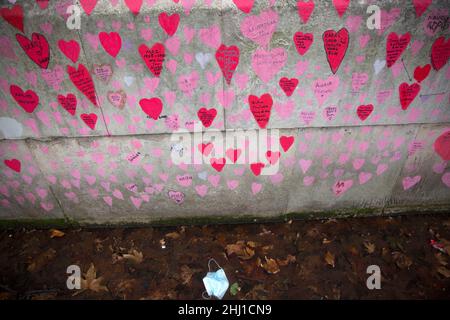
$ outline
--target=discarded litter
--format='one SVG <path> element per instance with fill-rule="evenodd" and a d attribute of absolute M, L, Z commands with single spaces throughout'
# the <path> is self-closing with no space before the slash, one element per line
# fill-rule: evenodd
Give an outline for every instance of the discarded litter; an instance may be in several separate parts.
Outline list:
<path fill-rule="evenodd" d="M 209 299 L 213 296 L 219 299 L 222 299 L 226 292 L 229 286 L 229 282 L 224 271 L 220 266 L 215 259 L 211 258 L 208 262 L 208 269 L 209 271 L 203 279 L 203 282 L 205 286 L 208 297 L 206 297 L 204 291 L 202 295 L 204 299 Z M 215 262 L 218 268 L 218 270 L 214 272 L 211 271 L 211 262 Z"/>
<path fill-rule="evenodd" d="M 431 239 L 430 242 L 431 245 L 436 249 L 444 253 L 446 253 L 446 251 L 444 247 L 444 244 L 441 243 L 436 241 L 433 239 Z"/>

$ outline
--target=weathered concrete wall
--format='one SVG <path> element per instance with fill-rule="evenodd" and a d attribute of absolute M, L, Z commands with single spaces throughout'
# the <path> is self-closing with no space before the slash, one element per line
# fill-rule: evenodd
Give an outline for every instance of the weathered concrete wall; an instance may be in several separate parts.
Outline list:
<path fill-rule="evenodd" d="M 309 215 L 392 211 L 418 206 L 426 208 L 450 208 L 450 81 L 449 0 L 365 1 L 346 0 L 308 1 L 128 0 L 81 0 L 81 29 L 70 30 L 66 25 L 66 9 L 73 1 L 2 1 L 0 46 L 0 157 L 1 161 L 0 219 L 63 219 L 86 223 L 145 222 L 195 217 L 232 219 L 242 217 L 275 217 L 290 213 Z M 261 157 L 233 163 L 233 151 L 221 154 L 218 141 L 205 136 L 203 143 L 215 146 L 207 156 L 201 156 L 197 140 L 187 143 L 195 124 L 210 134 L 228 134 L 242 130 L 268 128 L 270 146 L 254 141 L 236 143 L 232 148 Z M 372 4 L 381 8 L 381 30 L 367 28 L 367 7 Z M 190 150 L 203 160 L 203 164 L 175 164 L 182 148 L 185 156 Z M 211 164 L 211 158 L 226 158 L 223 169 Z M 184 131 L 183 142 L 173 142 L 173 133 Z M 140 49 L 153 48 L 150 55 L 140 54 Z M 257 162 L 266 168 L 259 175 Z M 273 175 L 264 174 L 278 166 Z M 198 111 L 206 107 L 208 115 Z"/>

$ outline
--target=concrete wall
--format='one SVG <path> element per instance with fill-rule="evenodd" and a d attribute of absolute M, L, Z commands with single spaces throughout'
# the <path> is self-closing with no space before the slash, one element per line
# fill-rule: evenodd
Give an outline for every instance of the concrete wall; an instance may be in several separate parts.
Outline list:
<path fill-rule="evenodd" d="M 81 28 L 72 30 L 66 26 L 66 9 L 73 1 L 3 1 L 1 6 L 0 65 L 0 219 L 63 219 L 86 223 L 145 222 L 195 217 L 235 219 L 242 217 L 275 217 L 290 213 L 318 216 L 325 214 L 399 211 L 413 207 L 449 209 L 450 205 L 450 81 L 449 1 L 363 1 L 349 0 L 305 1 L 131 0 L 81 0 Z M 260 157 L 233 164 L 229 153 L 221 155 L 218 141 L 204 136 L 203 143 L 212 142 L 215 147 L 208 156 L 199 156 L 198 142 L 191 133 L 195 126 L 212 135 L 267 128 L 269 145 L 254 140 L 232 147 Z M 381 29 L 368 29 L 366 8 L 373 3 L 381 9 Z M 185 156 L 190 151 L 196 152 L 203 164 L 176 164 L 181 148 Z M 148 61 L 138 51 L 142 47 L 164 49 L 164 56 L 154 50 Z M 226 158 L 226 165 L 219 172 L 211 165 L 210 158 Z M 200 108 L 205 108 L 215 116 L 209 126 Z M 76 97 L 76 109 L 63 101 L 69 93 Z M 176 132 L 184 132 L 180 143 L 173 140 Z M 265 167 L 260 175 L 254 163 L 263 163 Z M 293 138 L 292 146 L 286 151 L 285 142 Z M 268 149 L 276 156 L 266 158 Z M 30 45 L 29 40 L 33 33 L 37 34 Z"/>

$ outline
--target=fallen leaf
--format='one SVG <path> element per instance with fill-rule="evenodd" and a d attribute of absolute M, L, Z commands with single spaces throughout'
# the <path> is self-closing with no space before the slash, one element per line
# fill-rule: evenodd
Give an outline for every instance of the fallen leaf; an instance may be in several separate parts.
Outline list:
<path fill-rule="evenodd" d="M 122 255 L 123 259 L 127 259 L 132 261 L 138 264 L 142 262 L 143 260 L 143 256 L 142 252 L 138 251 L 134 249 L 130 251 L 129 252 L 128 254 L 124 254 Z"/>
<path fill-rule="evenodd" d="M 446 278 L 450 278 L 450 270 L 442 266 L 438 268 L 437 269 L 438 273 L 442 275 Z"/>
<path fill-rule="evenodd" d="M 44 267 L 49 261 L 54 259 L 56 255 L 56 251 L 52 248 L 50 248 L 41 254 L 28 265 L 27 269 L 29 272 L 33 272 L 38 271 Z"/>
<path fill-rule="evenodd" d="M 296 257 L 292 255 L 289 254 L 286 258 L 287 259 L 282 260 L 280 259 L 276 259 L 277 262 L 279 266 L 285 266 L 289 264 L 290 263 L 295 263 L 296 261 Z"/>
<path fill-rule="evenodd" d="M 170 232 L 172 233 L 168 233 L 164 236 L 170 239 L 175 240 L 179 238 L 180 238 L 180 234 L 177 232 Z"/>
<path fill-rule="evenodd" d="M 194 273 L 187 265 L 183 265 L 181 268 L 181 270 L 180 275 L 182 280 L 182 284 L 189 284 Z"/>
<path fill-rule="evenodd" d="M 435 256 L 439 263 L 440 264 L 444 266 L 446 266 L 448 264 L 446 260 L 444 255 L 441 253 L 436 253 Z"/>
<path fill-rule="evenodd" d="M 50 238 L 56 238 L 54 237 L 58 238 L 62 237 L 66 234 L 65 233 L 59 230 L 55 229 L 50 229 Z"/>
<path fill-rule="evenodd" d="M 409 257 L 402 253 L 397 251 L 393 251 L 392 254 L 394 260 L 397 266 L 401 269 L 409 268 L 412 265 L 412 261 Z"/>
<path fill-rule="evenodd" d="M 238 286 L 240 285 L 237 282 L 233 283 L 230 287 L 230 293 L 233 297 L 234 296 L 242 289 Z"/>
<path fill-rule="evenodd" d="M 81 280 L 81 285 L 82 289 L 87 290 L 91 290 L 95 292 L 106 291 L 108 291 L 107 287 L 101 284 L 103 277 L 101 277 L 97 278 L 95 267 L 93 263 L 91 263 L 90 267 Z"/>
<path fill-rule="evenodd" d="M 260 266 L 264 269 L 270 274 L 275 274 L 281 271 L 275 259 L 269 258 L 268 259 L 266 255 L 265 257 L 265 262 L 260 264 Z"/>
<path fill-rule="evenodd" d="M 335 257 L 331 252 L 327 251 L 324 257 L 326 263 L 334 268 L 335 266 Z"/>
<path fill-rule="evenodd" d="M 255 251 L 243 241 L 239 241 L 234 244 L 230 244 L 226 246 L 225 250 L 226 250 L 228 256 L 235 254 L 241 259 L 243 260 L 247 260 L 251 259 L 254 255 Z M 250 242 L 251 246 L 255 243 Z"/>
<path fill-rule="evenodd" d="M 366 250 L 369 254 L 371 254 L 375 251 L 376 245 L 368 241 L 366 241 L 363 243 Z"/>

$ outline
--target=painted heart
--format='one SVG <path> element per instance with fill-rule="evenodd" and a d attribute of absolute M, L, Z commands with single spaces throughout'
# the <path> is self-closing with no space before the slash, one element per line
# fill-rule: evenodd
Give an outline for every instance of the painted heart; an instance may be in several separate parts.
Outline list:
<path fill-rule="evenodd" d="M 270 119 L 270 115 L 273 102 L 271 95 L 265 92 L 259 99 L 257 96 L 251 95 L 247 98 L 250 106 L 250 110 L 259 126 L 261 129 L 265 129 Z"/>
<path fill-rule="evenodd" d="M 420 90 L 421 86 L 417 83 L 411 84 L 413 85 L 409 85 L 406 83 L 402 83 L 399 87 L 399 92 L 400 102 L 403 110 L 406 110 L 418 94 Z"/>
<path fill-rule="evenodd" d="M 67 71 L 72 82 L 78 90 L 82 93 L 91 101 L 94 106 L 98 106 L 96 92 L 95 88 L 94 83 L 90 74 L 86 67 L 80 63 L 77 69 L 69 65 L 67 67 Z"/>
<path fill-rule="evenodd" d="M 340 180 L 342 181 L 337 181 L 333 186 L 333 191 L 336 196 L 339 196 L 346 192 L 347 190 L 351 188 L 353 184 L 353 180 Z"/>
<path fill-rule="evenodd" d="M 361 121 L 363 121 L 367 119 L 370 115 L 372 112 L 374 108 L 372 104 L 368 104 L 370 105 L 362 105 L 358 106 L 357 110 L 357 114 Z"/>
<path fill-rule="evenodd" d="M 125 92 L 126 91 L 120 90 L 115 92 L 109 91 L 107 93 L 107 98 L 110 103 L 114 106 L 120 109 L 123 109 L 125 105 L 125 103 L 127 99 L 127 96 Z"/>
<path fill-rule="evenodd" d="M 70 93 L 66 96 L 62 95 L 58 95 L 58 101 L 63 108 L 69 113 L 73 116 L 74 115 L 75 115 L 77 104 L 77 100 L 75 95 Z"/>
<path fill-rule="evenodd" d="M 217 114 L 217 110 L 214 108 L 209 109 L 209 110 L 205 108 L 201 108 L 197 113 L 198 117 L 202 123 L 206 128 L 210 127 Z"/>
<path fill-rule="evenodd" d="M 214 147 L 212 143 L 205 143 L 207 144 L 202 143 L 198 145 L 198 148 L 200 152 L 201 153 L 205 156 L 208 156 L 213 149 L 213 147 Z"/>
<path fill-rule="evenodd" d="M 145 44 L 141 44 L 138 49 L 141 57 L 147 66 L 150 71 L 154 76 L 159 77 L 162 70 L 162 67 L 165 56 L 165 50 L 164 46 L 160 43 L 156 43 L 149 49 Z"/>
<path fill-rule="evenodd" d="M 335 106 L 329 106 L 325 108 L 324 107 L 323 114 L 324 118 L 328 120 L 329 121 L 331 121 L 335 119 L 337 112 L 337 107 Z"/>
<path fill-rule="evenodd" d="M 118 54 L 120 51 L 122 44 L 122 40 L 120 34 L 116 32 L 110 32 L 109 34 L 105 32 L 100 32 L 99 35 L 99 39 L 105 51 L 110 55 L 115 58 Z"/>
<path fill-rule="evenodd" d="M 242 150 L 240 149 L 235 149 L 231 148 L 226 151 L 226 156 L 234 163 L 236 163 L 241 154 Z"/>
<path fill-rule="evenodd" d="M 421 180 L 421 176 L 416 176 L 412 177 L 405 177 L 402 181 L 403 189 L 406 190 L 410 189 L 411 188 L 417 184 Z"/>
<path fill-rule="evenodd" d="M 178 204 L 182 204 L 184 202 L 185 194 L 179 191 L 169 190 L 168 193 L 168 197 L 176 203 Z"/>
<path fill-rule="evenodd" d="M 293 144 L 294 142 L 294 136 L 281 136 L 279 140 L 280 140 L 280 144 L 285 153 L 286 152 L 287 152 Z"/>
<path fill-rule="evenodd" d="M 34 91 L 30 90 L 28 90 L 24 92 L 20 87 L 15 85 L 11 85 L 10 88 L 10 93 L 11 95 L 14 99 L 27 113 L 31 113 L 35 110 L 39 103 L 39 97 Z"/>
<path fill-rule="evenodd" d="M 253 41 L 259 45 L 263 47 L 267 47 L 277 27 L 279 17 L 275 11 L 269 9 L 269 10 L 263 12 L 257 16 L 248 16 L 244 18 L 241 24 L 241 31 L 243 35 Z"/>
<path fill-rule="evenodd" d="M 169 36 L 173 36 L 176 32 L 180 21 L 180 16 L 176 13 L 169 15 L 165 12 L 164 12 L 160 14 L 159 13 L 158 19 L 159 23 L 162 28 Z"/>
<path fill-rule="evenodd" d="M 140 100 L 139 103 L 141 107 L 142 110 L 150 117 L 156 121 L 159 117 L 161 113 L 163 108 L 163 104 L 161 100 L 159 98 L 153 97 L 155 98 L 147 99 L 145 98 Z"/>
<path fill-rule="evenodd" d="M 279 159 L 281 155 L 282 154 L 278 151 L 274 152 L 275 151 L 268 150 L 266 153 L 266 157 L 270 164 L 272 165 L 276 163 Z"/>
<path fill-rule="evenodd" d="M 239 63 L 240 52 L 238 47 L 234 46 L 230 46 L 228 47 L 222 44 L 217 50 L 215 56 L 217 62 L 221 70 L 227 84 L 230 85 L 233 75 Z"/>
<path fill-rule="evenodd" d="M 416 67 L 414 71 L 414 79 L 418 82 L 420 83 L 422 81 L 428 76 L 431 69 L 431 65 L 429 64 L 428 64 L 424 66 L 423 67 L 419 66 Z"/>
<path fill-rule="evenodd" d="M 450 130 L 446 130 L 448 131 L 443 132 L 435 141 L 433 145 L 435 152 L 445 161 L 449 161 L 450 159 Z"/>
<path fill-rule="evenodd" d="M 21 169 L 21 163 L 20 161 L 16 159 L 12 159 L 10 160 L 6 159 L 5 161 L 4 159 L 4 164 L 14 171 L 20 173 Z"/>
<path fill-rule="evenodd" d="M 284 66 L 287 60 L 287 51 L 283 48 L 275 48 L 271 50 L 266 50 L 262 48 L 258 48 L 252 55 L 251 62 L 252 67 L 254 71 L 262 81 L 266 83 L 270 81 Z"/>
<path fill-rule="evenodd" d="M 224 158 L 211 158 L 210 161 L 211 166 L 217 171 L 220 172 L 222 171 L 226 163 L 226 159 Z"/>
<path fill-rule="evenodd" d="M 50 0 L 36 0 L 36 2 L 41 9 L 44 10 L 48 7 L 49 1 Z"/>
<path fill-rule="evenodd" d="M 386 64 L 389 69 L 400 57 L 408 45 L 411 37 L 408 31 L 399 38 L 395 32 L 391 32 L 388 36 L 386 44 Z"/>
<path fill-rule="evenodd" d="M 431 50 L 431 61 L 433 68 L 437 71 L 441 69 L 447 62 L 450 56 L 450 38 L 446 40 L 445 41 L 445 37 L 441 36 L 442 37 L 437 38 L 433 44 Z"/>
<path fill-rule="evenodd" d="M 143 1 L 144 0 L 125 0 L 125 3 L 126 5 L 133 14 L 135 15 L 139 14 Z"/>
<path fill-rule="evenodd" d="M 334 75 L 337 71 L 342 61 L 345 56 L 349 43 L 349 34 L 347 28 L 343 28 L 336 32 L 333 30 L 328 30 L 324 32 L 323 37 L 324 47 L 327 57 L 328 62 Z"/>
<path fill-rule="evenodd" d="M 93 113 L 89 113 L 91 114 L 81 114 L 80 117 L 90 129 L 94 130 L 97 122 L 97 115 Z"/>
<path fill-rule="evenodd" d="M 297 2 L 297 4 L 298 14 L 302 21 L 306 24 L 308 21 L 314 9 L 315 5 L 313 1 L 314 0 L 305 1 L 301 0 Z"/>
<path fill-rule="evenodd" d="M 413 4 L 415 9 L 416 15 L 418 17 L 419 17 L 426 11 L 428 7 L 432 2 L 432 0 L 413 0 Z"/>
<path fill-rule="evenodd" d="M 342 17 L 346 11 L 349 5 L 350 1 L 351 0 L 333 0 L 332 2 L 340 18 L 341 17 Z"/>
<path fill-rule="evenodd" d="M 292 95 L 298 84 L 298 79 L 294 78 L 289 79 L 285 77 L 284 77 L 280 79 L 279 84 L 283 91 L 285 92 L 286 96 L 290 97 Z"/>
<path fill-rule="evenodd" d="M 313 91 L 320 105 L 322 105 L 333 92 L 338 88 L 339 84 L 339 77 L 335 75 L 331 75 L 327 79 L 321 80 L 323 79 L 317 79 L 313 84 Z"/>
<path fill-rule="evenodd" d="M 450 188 L 450 172 L 448 172 L 444 174 L 441 178 L 442 182 L 448 187 Z"/>
<path fill-rule="evenodd" d="M 80 3 L 83 9 L 86 13 L 89 16 L 94 9 L 97 3 L 97 0 L 80 0 Z"/>
<path fill-rule="evenodd" d="M 21 5 L 15 4 L 11 9 L 7 8 L 1 8 L 0 10 L 0 14 L 5 21 L 9 23 L 9 24 L 23 33 L 24 33 L 24 29 L 23 20 L 24 18 L 23 9 Z"/>
<path fill-rule="evenodd" d="M 250 13 L 254 4 L 254 0 L 233 0 L 233 1 L 237 8 L 246 14 Z"/>
<path fill-rule="evenodd" d="M 77 41 L 73 40 L 66 41 L 62 39 L 58 41 L 58 46 L 61 52 L 70 60 L 74 63 L 78 61 L 80 50 L 80 46 Z"/>
<path fill-rule="evenodd" d="M 16 34 L 16 39 L 19 44 L 30 59 L 40 67 L 44 69 L 48 67 L 50 56 L 49 45 L 46 39 L 43 35 L 37 33 L 33 33 L 31 39 L 31 40 L 24 36 L 20 34 Z"/>
<path fill-rule="evenodd" d="M 260 175 L 262 170 L 265 166 L 265 164 L 263 163 L 252 163 L 251 165 L 250 163 L 250 168 L 253 173 L 255 176 L 259 176 Z"/>
<path fill-rule="evenodd" d="M 106 83 L 108 83 L 112 77 L 113 73 L 113 69 L 111 65 L 109 64 L 105 64 L 97 65 L 99 64 L 94 64 L 93 67 L 93 72 L 97 78 L 98 79 L 103 82 Z"/>
<path fill-rule="evenodd" d="M 298 53 L 302 56 L 308 51 L 310 47 L 313 42 L 313 35 L 312 33 L 308 33 L 296 32 L 294 35 L 293 40 L 296 47 Z"/>

